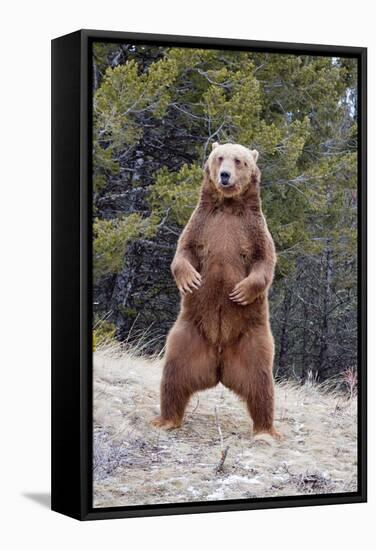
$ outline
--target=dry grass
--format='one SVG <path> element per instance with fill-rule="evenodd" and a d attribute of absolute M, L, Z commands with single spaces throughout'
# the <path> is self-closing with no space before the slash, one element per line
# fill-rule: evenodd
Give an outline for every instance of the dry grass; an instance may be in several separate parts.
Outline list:
<path fill-rule="evenodd" d="M 313 383 L 302 386 L 286 383 L 277 385 L 276 412 L 276 426 L 284 436 L 282 443 L 267 439 L 260 441 L 252 439 L 250 422 L 243 403 L 223 386 L 198 394 L 192 398 L 182 429 L 169 432 L 160 431 L 150 426 L 150 420 L 159 413 L 159 385 L 162 367 L 161 361 L 144 359 L 133 354 L 107 349 L 94 353 L 94 507 L 202 501 L 356 491 L 357 463 L 357 420 L 356 399 Z"/>

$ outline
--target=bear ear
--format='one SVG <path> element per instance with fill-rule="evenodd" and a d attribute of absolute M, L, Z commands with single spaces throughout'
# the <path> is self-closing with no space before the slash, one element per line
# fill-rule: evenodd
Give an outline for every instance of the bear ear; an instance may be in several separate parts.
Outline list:
<path fill-rule="evenodd" d="M 218 142 L 214 142 L 212 145 L 212 150 L 216 149 L 219 145 L 219 144 Z"/>
<path fill-rule="evenodd" d="M 251 150 L 251 154 L 253 158 L 255 163 L 257 163 L 258 157 L 259 157 L 259 153 L 256 149 L 252 149 L 254 150 Z"/>

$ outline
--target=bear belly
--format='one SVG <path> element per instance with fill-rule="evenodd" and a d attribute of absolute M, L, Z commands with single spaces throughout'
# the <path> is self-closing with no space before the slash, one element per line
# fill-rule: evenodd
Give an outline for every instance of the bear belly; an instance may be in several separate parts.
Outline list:
<path fill-rule="evenodd" d="M 195 324 L 210 343 L 217 345 L 227 344 L 236 341 L 249 325 L 250 315 L 249 307 L 239 306 L 230 300 L 229 295 L 235 285 L 247 275 L 244 265 L 238 259 L 224 264 L 221 260 L 212 262 L 201 272 L 202 278 L 202 284 L 200 288 L 184 298 L 184 309 Z"/>
<path fill-rule="evenodd" d="M 250 318 L 252 311 L 249 306 L 241 306 L 232 302 L 229 297 L 235 286 L 239 282 L 249 274 L 251 266 L 252 248 L 248 232 L 244 226 L 244 221 L 241 216 L 231 215 L 224 211 L 217 211 L 207 219 L 198 243 L 197 253 L 198 263 L 197 267 L 202 277 L 202 283 L 200 288 L 185 296 L 183 300 L 183 309 L 187 318 L 193 321 L 208 341 L 219 346 L 236 341 L 249 325 Z"/>

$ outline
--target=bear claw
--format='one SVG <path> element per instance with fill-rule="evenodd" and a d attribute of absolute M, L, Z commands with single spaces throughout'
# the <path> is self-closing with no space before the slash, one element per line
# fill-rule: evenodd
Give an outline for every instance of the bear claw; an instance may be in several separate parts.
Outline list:
<path fill-rule="evenodd" d="M 167 430 L 179 428 L 181 424 L 175 421 L 163 418 L 159 416 L 157 417 L 151 421 L 151 424 L 155 427 L 161 428 Z"/>

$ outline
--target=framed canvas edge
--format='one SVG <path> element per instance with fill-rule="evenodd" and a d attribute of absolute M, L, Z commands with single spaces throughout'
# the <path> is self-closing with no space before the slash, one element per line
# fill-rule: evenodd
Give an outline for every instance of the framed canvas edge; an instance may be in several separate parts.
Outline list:
<path fill-rule="evenodd" d="M 80 31 L 61 39 L 53 40 L 51 46 L 51 178 L 52 182 L 51 205 L 52 220 L 51 227 L 51 245 L 52 249 L 51 276 L 52 281 L 51 312 L 51 508 L 63 514 L 79 519 L 82 511 L 80 505 L 82 490 L 80 484 L 81 466 L 80 461 L 81 439 L 80 410 L 81 398 L 80 394 L 82 366 L 80 352 L 80 321 L 79 317 L 80 269 L 80 243 L 79 238 L 80 206 L 80 155 L 79 151 L 80 97 L 81 90 L 79 80 L 81 69 Z"/>
<path fill-rule="evenodd" d="M 347 57 L 356 57 L 368 48 L 355 46 L 331 45 L 275 41 L 265 41 L 253 39 L 228 38 L 214 37 L 208 37 L 146 33 L 114 31 L 106 31 L 90 29 L 82 29 L 81 32 L 88 40 L 97 41 L 116 42 L 129 41 L 147 44 L 175 45 L 183 47 L 197 47 L 214 48 L 247 49 L 257 51 L 283 53 L 312 53 L 318 55 L 331 55 L 335 54 Z"/>
<path fill-rule="evenodd" d="M 80 416 L 78 420 L 80 429 L 80 515 L 62 512 L 81 520 L 87 520 L 219 512 L 229 511 L 355 503 L 367 502 L 367 311 L 367 242 L 366 238 L 367 224 L 366 212 L 367 204 L 367 48 L 361 47 L 331 46 L 292 43 L 166 35 L 89 30 L 80 30 L 81 51 L 80 98 L 80 175 L 80 313 Z M 93 507 L 92 500 L 93 490 L 91 465 L 92 447 L 92 398 L 91 283 L 91 196 L 90 168 L 91 164 L 91 116 L 90 86 L 91 78 L 90 50 L 93 41 L 131 41 L 185 46 L 260 50 L 278 53 L 325 55 L 338 55 L 358 58 L 360 71 L 358 75 L 359 105 L 358 119 L 359 123 L 358 187 L 361 193 L 358 208 L 358 252 L 359 256 L 358 279 L 358 325 L 360 329 L 360 336 L 358 340 L 360 377 L 358 424 L 358 489 L 357 493 L 278 497 L 250 500 L 237 500 L 128 506 L 112 508 Z"/>

